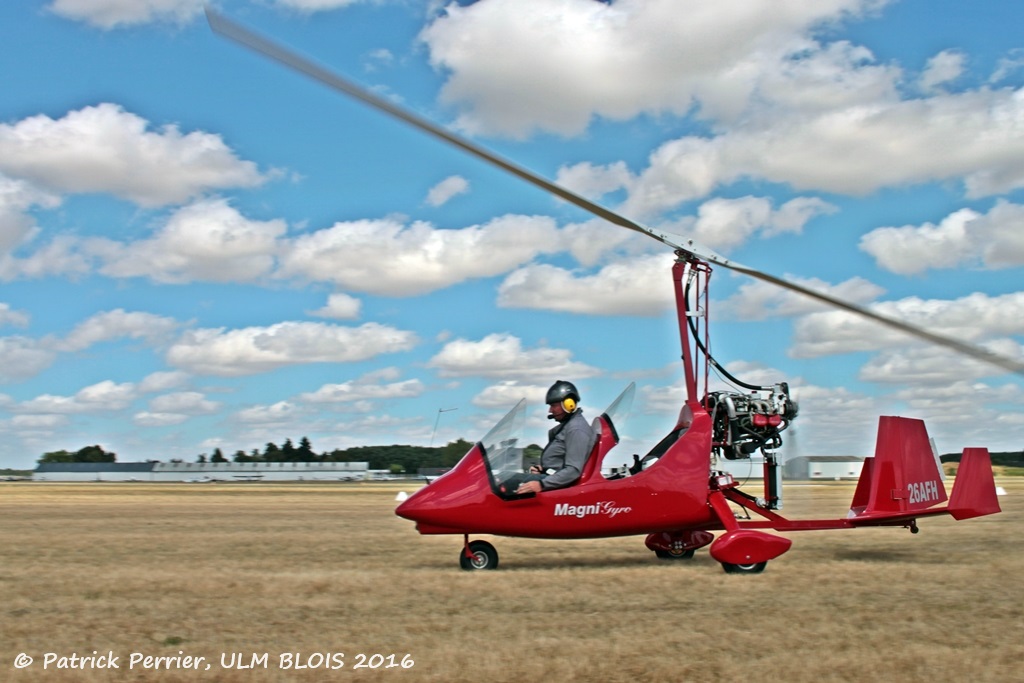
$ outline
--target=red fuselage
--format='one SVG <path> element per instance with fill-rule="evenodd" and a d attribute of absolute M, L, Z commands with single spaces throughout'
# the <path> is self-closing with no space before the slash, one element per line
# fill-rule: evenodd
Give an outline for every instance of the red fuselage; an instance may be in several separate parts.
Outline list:
<path fill-rule="evenodd" d="M 619 479 L 605 479 L 600 473 L 600 462 L 615 443 L 608 425 L 604 423 L 599 442 L 578 483 L 567 488 L 543 492 L 535 496 L 513 500 L 502 499 L 492 488 L 485 458 L 479 443 L 450 471 L 410 497 L 396 509 L 396 515 L 415 521 L 421 534 L 491 534 L 539 538 L 565 539 L 631 535 L 694 528 L 721 528 L 708 505 L 709 458 L 711 438 L 711 421 L 700 405 L 691 405 L 693 423 L 667 450 L 656 465 L 637 474 Z"/>

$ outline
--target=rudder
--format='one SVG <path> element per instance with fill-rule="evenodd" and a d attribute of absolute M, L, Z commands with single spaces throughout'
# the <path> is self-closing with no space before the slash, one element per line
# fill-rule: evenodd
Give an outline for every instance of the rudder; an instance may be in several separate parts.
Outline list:
<path fill-rule="evenodd" d="M 938 465 L 923 420 L 902 417 L 884 416 L 879 419 L 878 435 L 874 457 L 866 460 L 854 496 L 851 511 L 855 516 L 886 515 L 926 509 L 946 501 L 947 497 Z"/>

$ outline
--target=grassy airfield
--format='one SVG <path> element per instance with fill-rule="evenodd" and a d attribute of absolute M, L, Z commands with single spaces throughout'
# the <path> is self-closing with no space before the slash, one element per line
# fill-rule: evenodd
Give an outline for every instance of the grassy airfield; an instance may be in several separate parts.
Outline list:
<path fill-rule="evenodd" d="M 393 513 L 396 493 L 420 484 L 74 484 L 0 483 L 0 681 L 181 682 L 340 681 L 719 681 L 767 678 L 782 682 L 898 680 L 902 682 L 1003 682 L 1024 677 L 1023 608 L 1017 584 L 1024 571 L 1024 479 L 1008 476 L 997 481 L 1009 494 L 1000 498 L 1003 514 L 973 520 L 923 519 L 917 536 L 899 528 L 793 533 L 794 547 L 757 576 L 726 575 L 704 550 L 688 562 L 659 562 L 638 537 L 567 542 L 496 538 L 502 568 L 493 572 L 462 572 L 456 563 L 462 537 L 423 537 Z M 787 485 L 784 514 L 794 517 L 844 516 L 853 493 L 852 483 Z M 23 669 L 14 666 L 22 652 L 35 660 Z M 119 668 L 99 668 L 112 653 Z"/>

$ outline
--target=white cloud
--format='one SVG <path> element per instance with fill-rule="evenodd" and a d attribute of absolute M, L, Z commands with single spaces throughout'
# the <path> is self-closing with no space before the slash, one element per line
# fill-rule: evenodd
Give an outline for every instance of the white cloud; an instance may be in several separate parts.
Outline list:
<path fill-rule="evenodd" d="M 894 395 L 905 404 L 905 412 L 926 421 L 929 435 L 934 438 L 940 453 L 959 451 L 963 446 L 990 447 L 996 431 L 1001 442 L 1014 449 L 1024 435 L 1024 397 L 1019 386 L 1008 384 L 995 386 L 965 378 L 958 378 L 944 384 L 908 387 Z"/>
<path fill-rule="evenodd" d="M 48 348 L 41 348 L 37 340 L 21 336 L 11 336 L 9 337 L 0 337 L 0 380 L 7 381 L 13 381 L 34 376 L 52 364 L 58 355 Z"/>
<path fill-rule="evenodd" d="M 1012 384 L 997 386 L 960 379 L 962 380 L 950 382 L 940 387 L 909 387 L 897 392 L 896 397 L 900 400 L 906 402 L 914 412 L 923 417 L 941 415 L 943 420 L 954 420 L 963 425 L 969 425 L 978 421 L 977 410 L 984 405 L 1021 406 L 1024 400 L 1020 387 Z M 990 429 L 987 424 L 982 429 Z"/>
<path fill-rule="evenodd" d="M 221 198 L 195 202 L 174 212 L 164 226 L 150 239 L 124 244 L 107 240 L 90 240 L 87 250 L 104 262 L 99 271 L 111 277 L 147 277 L 157 282 L 185 283 L 197 280 L 220 282 L 252 282 L 272 272 L 279 241 L 287 229 L 283 220 L 255 221 L 246 218 Z"/>
<path fill-rule="evenodd" d="M 966 342 L 976 342 L 990 338 L 1024 333 L 1024 291 L 998 296 L 976 293 L 954 300 L 923 300 L 916 297 L 876 304 L 870 307 L 878 313 L 941 334 Z M 840 311 L 812 313 L 796 322 L 795 329 L 795 342 L 791 352 L 794 357 L 805 358 L 860 351 L 873 351 L 904 346 L 913 341 L 911 337 L 854 315 Z"/>
<path fill-rule="evenodd" d="M 151 393 L 180 388 L 187 383 L 189 375 L 186 373 L 178 371 L 162 371 L 152 373 L 148 375 L 140 382 L 138 386 L 140 393 Z"/>
<path fill-rule="evenodd" d="M 791 317 L 823 310 L 831 310 L 828 306 L 801 294 L 783 289 L 773 284 L 761 281 L 751 281 L 741 285 L 735 294 L 715 306 L 716 314 L 743 320 L 761 320 L 774 317 Z M 835 285 L 831 285 L 819 279 L 785 276 L 786 280 L 852 303 L 867 304 L 885 292 L 882 288 L 862 278 L 856 277 Z"/>
<path fill-rule="evenodd" d="M 435 368 L 441 377 L 479 377 L 526 382 L 549 381 L 553 378 L 576 379 L 594 376 L 599 373 L 598 369 L 572 360 L 572 354 L 569 350 L 548 348 L 524 349 L 520 338 L 507 334 L 491 334 L 478 341 L 458 339 L 448 343 L 428 362 L 428 367 Z"/>
<path fill-rule="evenodd" d="M 802 383 L 791 387 L 791 392 L 798 402 L 800 411 L 791 430 L 784 435 L 784 441 L 800 440 L 803 451 L 798 455 L 839 454 L 867 456 L 872 454 L 873 439 L 877 431 L 878 415 L 891 408 L 890 401 L 869 396 L 841 387 L 826 387 Z"/>
<path fill-rule="evenodd" d="M 352 435 L 357 435 L 360 441 L 364 442 L 379 441 L 385 439 L 393 440 L 400 435 L 405 438 L 412 436 L 419 439 L 424 437 L 425 431 L 416 418 L 404 418 L 388 415 L 370 415 L 359 419 L 335 424 L 334 429 L 337 433 L 349 435 L 346 440 L 352 441 Z"/>
<path fill-rule="evenodd" d="M 42 414 L 90 414 L 120 411 L 129 406 L 138 396 L 136 385 L 132 383 L 116 383 L 109 380 L 101 382 L 85 387 L 72 396 L 66 396 L 45 394 L 19 404 L 16 409 L 19 413 Z"/>
<path fill-rule="evenodd" d="M 455 175 L 445 179 L 430 189 L 426 200 L 427 204 L 433 207 L 439 207 L 446 203 L 455 196 L 468 192 L 469 188 L 469 182 L 461 176 Z"/>
<path fill-rule="evenodd" d="M 1008 78 L 1018 71 L 1024 68 L 1024 49 L 1020 48 L 1014 48 L 1009 51 L 1006 57 L 998 59 L 997 68 L 990 78 L 990 83 L 998 83 Z"/>
<path fill-rule="evenodd" d="M 150 400 L 149 405 L 153 411 L 164 413 L 177 413 L 185 415 L 198 415 L 209 414 L 217 411 L 221 403 L 207 399 L 201 392 L 183 391 L 157 396 Z"/>
<path fill-rule="evenodd" d="M 301 415 L 303 411 L 296 405 L 287 401 L 283 401 L 267 406 L 258 406 L 238 411 L 235 416 L 236 420 L 244 423 L 266 425 L 287 424 Z"/>
<path fill-rule="evenodd" d="M 559 233 L 552 218 L 509 215 L 497 218 L 484 225 L 455 230 L 437 229 L 424 222 L 416 222 L 407 227 L 394 220 L 368 220 L 343 223 L 292 240 L 282 257 L 279 275 L 333 283 L 348 290 L 391 296 L 405 296 L 423 294 L 469 279 L 499 275 L 529 261 L 539 254 L 560 249 Z"/>
<path fill-rule="evenodd" d="M 967 57 L 964 53 L 957 50 L 944 50 L 928 60 L 926 67 L 921 76 L 920 83 L 922 90 L 926 92 L 936 91 L 939 87 L 957 79 L 963 73 Z"/>
<path fill-rule="evenodd" d="M 381 68 L 390 67 L 395 61 L 395 55 L 389 50 L 385 48 L 378 48 L 367 53 L 362 60 L 364 69 L 371 72 Z"/>
<path fill-rule="evenodd" d="M 27 211 L 34 206 L 53 208 L 60 204 L 60 198 L 53 194 L 42 191 L 23 180 L 10 178 L 0 173 L 0 254 L 4 254 L 29 241 L 38 231 L 32 218 Z"/>
<path fill-rule="evenodd" d="M 872 358 L 859 370 L 859 379 L 880 384 L 925 387 L 946 386 L 960 381 L 991 376 L 994 372 L 990 365 L 947 350 L 940 347 L 920 348 L 887 350 Z M 984 343 L 985 348 L 1004 357 L 1024 359 L 1024 348 L 1012 339 L 1002 339 Z"/>
<path fill-rule="evenodd" d="M 310 315 L 326 318 L 350 320 L 359 318 L 361 306 L 360 300 L 343 293 L 333 293 L 329 297 L 325 306 L 319 309 L 312 311 L 308 311 Z"/>
<path fill-rule="evenodd" d="M 6 303 L 0 303 L 0 326 L 7 325 L 11 325 L 19 327 L 27 327 L 30 318 L 28 314 L 17 310 L 12 309 L 10 305 Z"/>
<path fill-rule="evenodd" d="M 662 386 L 648 385 L 641 386 L 639 392 L 642 408 L 645 413 L 661 416 L 677 416 L 686 400 L 686 390 L 684 385 L 682 381 L 669 385 Z"/>
<path fill-rule="evenodd" d="M 105 192 L 150 207 L 181 203 L 205 192 L 226 188 L 256 186 L 264 180 L 254 163 L 238 159 L 218 135 L 198 131 L 184 134 L 174 125 L 165 126 L 158 132 L 149 131 L 149 122 L 113 104 L 103 103 L 67 113 L 63 118 L 55 120 L 41 114 L 13 124 L 0 124 L 0 173 L 30 182 L 48 192 L 73 193 Z"/>
<path fill-rule="evenodd" d="M 21 278 L 41 278 L 53 276 L 64 276 L 72 278 L 89 273 L 92 267 L 90 258 L 80 252 L 80 240 L 70 235 L 58 235 L 47 244 L 39 248 L 24 258 L 19 258 L 12 255 L 0 253 L 0 280 L 13 280 Z"/>
<path fill-rule="evenodd" d="M 817 215 L 834 212 L 837 208 L 816 198 L 799 198 L 788 201 L 776 211 L 773 207 L 773 201 L 768 198 L 748 196 L 734 199 L 716 198 L 703 203 L 698 210 L 698 215 L 692 226 L 692 233 L 687 233 L 699 243 L 714 249 L 728 249 L 745 243 L 750 237 L 759 232 L 765 237 L 787 232 L 800 233 L 806 222 Z"/>
<path fill-rule="evenodd" d="M 926 223 L 920 226 L 884 227 L 869 232 L 861 238 L 860 248 L 874 257 L 878 265 L 886 270 L 904 275 L 917 274 L 929 269 L 951 268 L 979 263 L 989 268 L 1014 267 L 1024 265 L 1024 207 L 1000 199 L 986 215 L 970 209 L 961 209 L 947 216 L 937 225 Z"/>
<path fill-rule="evenodd" d="M 202 13 L 205 0 L 53 0 L 47 9 L 69 20 L 80 21 L 104 29 L 143 24 L 153 22 L 169 22 L 181 25 L 193 19 Z"/>
<path fill-rule="evenodd" d="M 558 169 L 555 183 L 580 195 L 593 199 L 599 198 L 609 193 L 628 188 L 632 185 L 634 178 L 624 162 L 618 161 L 604 166 L 596 165 L 589 162 L 583 162 L 570 166 L 564 166 Z"/>
<path fill-rule="evenodd" d="M 1024 186 L 1024 138 L 1016 125 L 1024 110 L 1024 93 L 1008 89 L 947 93 L 938 89 L 963 71 L 963 55 L 952 50 L 933 57 L 922 79 L 933 96 L 902 100 L 903 71 L 892 64 L 878 64 L 869 49 L 841 41 L 821 43 L 809 38 L 820 26 L 879 8 L 880 2 L 743 2 L 724 7 L 710 0 L 689 3 L 684 13 L 672 1 L 597 3 L 591 1 L 495 0 L 463 7 L 453 5 L 421 33 L 435 66 L 449 75 L 442 98 L 463 107 L 459 124 L 470 131 L 524 136 L 537 128 L 572 136 L 583 131 L 595 115 L 623 121 L 643 113 L 668 112 L 682 117 L 693 109 L 716 125 L 711 137 L 685 137 L 665 144 L 651 155 L 647 169 L 633 175 L 620 161 L 602 167 L 580 164 L 560 170 L 559 180 L 587 195 L 629 188 L 623 214 L 638 217 L 653 215 L 706 195 L 721 185 L 752 177 L 806 189 L 861 195 L 883 187 L 938 181 L 962 181 L 970 197 L 988 196 Z"/>
<path fill-rule="evenodd" d="M 51 345 L 57 351 L 69 352 L 80 351 L 99 343 L 124 338 L 141 339 L 154 346 L 168 340 L 170 336 L 181 324 L 173 319 L 143 312 L 127 312 L 121 309 L 98 313 L 79 324 L 62 340 Z"/>
<path fill-rule="evenodd" d="M 498 306 L 510 308 L 527 308 L 599 315 L 633 315 L 650 316 L 662 314 L 674 300 L 670 273 L 673 258 L 669 253 L 627 259 L 604 267 L 592 275 L 580 275 L 568 270 L 547 264 L 530 265 L 513 272 L 499 285 Z"/>
<path fill-rule="evenodd" d="M 327 384 L 322 386 L 314 392 L 301 394 L 299 398 L 304 402 L 323 404 L 354 403 L 367 400 L 377 400 L 399 398 L 409 398 L 421 395 L 425 389 L 423 383 L 418 379 L 382 384 L 375 383 L 373 378 L 363 378 L 339 384 Z"/>
<path fill-rule="evenodd" d="M 132 422 L 138 426 L 143 427 L 161 427 L 177 425 L 188 421 L 190 416 L 178 413 L 156 413 L 148 411 L 141 411 L 132 416 Z"/>
<path fill-rule="evenodd" d="M 1024 138 L 1017 123 L 1024 114 L 1024 90 L 983 90 L 896 102 L 868 102 L 828 111 L 809 113 L 793 111 L 775 112 L 764 121 L 737 127 L 716 137 L 685 137 L 665 143 L 650 155 L 648 168 L 639 174 L 622 209 L 627 215 L 638 216 L 656 214 L 705 195 L 721 185 L 749 177 L 787 184 L 800 191 L 813 190 L 860 195 L 885 187 L 949 180 L 963 181 L 968 197 L 991 196 L 1024 186 Z"/>
<path fill-rule="evenodd" d="M 296 10 L 307 13 L 337 9 L 369 0 L 273 0 L 274 4 L 278 6 Z"/>
<path fill-rule="evenodd" d="M 156 396 L 150 400 L 150 410 L 137 413 L 132 417 L 132 422 L 141 427 L 164 427 L 181 424 L 196 416 L 211 415 L 221 409 L 221 403 L 215 400 L 211 400 L 199 391 L 177 391 Z M 139 393 L 165 390 L 181 386 L 188 377 L 186 373 L 172 372 L 155 373 L 142 380 L 138 387 Z"/>
<path fill-rule="evenodd" d="M 29 378 L 51 366 L 61 353 L 72 353 L 82 351 L 96 344 L 124 338 L 138 339 L 150 345 L 158 345 L 169 340 L 171 335 L 180 325 L 172 319 L 146 313 L 133 313 L 117 310 L 98 313 L 79 324 L 64 338 L 49 336 L 37 339 L 21 336 L 0 337 L 0 378 L 8 380 Z"/>
<path fill-rule="evenodd" d="M 526 384 L 513 380 L 509 380 L 488 386 L 472 399 L 472 404 L 485 409 L 509 409 L 525 398 L 529 404 L 542 405 L 549 386 L 537 384 Z"/>
<path fill-rule="evenodd" d="M 561 231 L 561 242 L 565 250 L 583 267 L 591 267 L 598 264 L 608 253 L 613 253 L 620 249 L 628 253 L 649 253 L 652 244 L 649 239 L 637 233 L 612 224 L 602 219 L 596 218 L 585 222 L 565 225 Z"/>
<path fill-rule="evenodd" d="M 435 68 L 449 74 L 441 98 L 463 108 L 458 125 L 473 133 L 499 133 L 520 137 L 538 129 L 569 136 L 581 132 L 595 116 L 625 121 L 642 113 L 684 115 L 699 101 L 703 112 L 721 116 L 736 114 L 757 90 L 759 80 L 797 47 L 807 42 L 804 34 L 814 27 L 881 4 L 872 0 L 826 0 L 810 3 L 788 0 L 750 0 L 725 6 L 714 0 L 690 1 L 683 12 L 674 0 L 622 0 L 609 4 L 578 0 L 553 3 L 546 0 L 492 0 L 463 7 L 451 2 L 444 13 L 421 33 Z"/>
<path fill-rule="evenodd" d="M 368 359 L 383 353 L 392 353 L 411 349 L 418 342 L 414 333 L 374 323 L 352 328 L 319 323 L 284 322 L 267 327 L 252 327 L 234 330 L 218 329 L 201 329 L 188 332 L 170 347 L 166 357 L 169 364 L 195 374 L 222 376 L 234 376 L 261 373 L 285 366 L 309 363 L 344 363 Z"/>
<path fill-rule="evenodd" d="M 132 418 L 134 424 L 145 427 L 158 427 L 181 424 L 194 416 L 209 415 L 217 412 L 221 408 L 221 403 L 207 399 L 203 393 L 191 391 L 184 391 L 157 396 L 150 400 L 149 404 L 150 410 L 137 413 Z"/>
<path fill-rule="evenodd" d="M 807 222 L 820 215 L 835 213 L 837 207 L 818 198 L 798 197 L 788 201 L 776 209 L 772 198 L 748 196 L 736 198 L 713 198 L 700 205 L 696 216 L 687 216 L 671 222 L 657 224 L 657 229 L 694 239 L 698 243 L 712 249 L 727 249 L 744 243 L 754 236 L 769 237 L 784 233 L 801 233 Z M 599 219 L 583 225 L 591 225 L 584 243 L 567 228 L 563 231 L 567 242 L 575 249 L 574 254 L 587 266 L 597 261 L 591 252 L 598 256 L 624 240 L 630 233 Z M 589 181 L 580 177 L 582 173 L 578 164 L 573 169 L 574 183 L 589 185 L 592 194 L 596 194 L 599 180 Z M 589 170 L 600 176 L 600 169 L 590 166 Z M 594 233 L 595 228 L 600 228 L 602 232 Z"/>
<path fill-rule="evenodd" d="M 767 64 L 763 72 L 758 75 L 759 81 L 756 93 L 743 113 L 749 119 L 741 124 L 763 129 L 770 135 L 772 122 L 788 117 L 818 116 L 827 112 L 838 111 L 868 103 L 884 104 L 899 101 L 899 85 L 903 78 L 902 70 L 893 64 L 878 64 L 869 48 L 844 41 L 823 44 L 813 40 L 802 39 L 795 42 L 793 49 L 781 57 L 776 64 Z"/>
<path fill-rule="evenodd" d="M 17 415 L 11 418 L 10 423 L 13 428 L 24 436 L 24 432 L 47 432 L 67 425 L 69 421 L 65 415 L 53 414 L 31 414 L 27 415 Z"/>

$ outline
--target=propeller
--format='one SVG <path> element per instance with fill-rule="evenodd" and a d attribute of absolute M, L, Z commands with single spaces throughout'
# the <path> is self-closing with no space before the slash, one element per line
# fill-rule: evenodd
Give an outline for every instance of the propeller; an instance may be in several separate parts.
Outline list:
<path fill-rule="evenodd" d="M 668 235 L 638 223 L 567 189 L 481 146 L 383 98 L 374 94 L 323 66 L 237 23 L 207 6 L 205 10 L 209 25 L 214 32 L 398 119 L 414 127 L 508 172 L 592 214 L 618 226 L 644 234 L 682 253 L 797 293 L 920 339 L 1014 373 L 1024 375 L 1024 362 L 916 326 L 875 312 L 867 308 L 733 261 L 689 239 Z"/>

